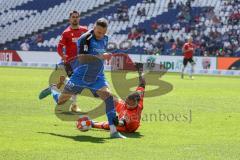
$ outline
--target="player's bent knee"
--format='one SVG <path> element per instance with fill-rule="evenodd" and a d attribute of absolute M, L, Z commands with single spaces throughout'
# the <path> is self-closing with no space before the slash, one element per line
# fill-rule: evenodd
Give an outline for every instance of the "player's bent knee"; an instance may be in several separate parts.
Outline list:
<path fill-rule="evenodd" d="M 63 101 L 59 101 L 58 100 L 57 105 L 61 105 L 65 103 Z"/>
<path fill-rule="evenodd" d="M 64 104 L 64 103 L 70 99 L 72 95 L 68 94 L 64 94 L 60 96 L 58 101 L 57 104 L 60 105 Z"/>
<path fill-rule="evenodd" d="M 106 91 L 103 93 L 106 98 L 110 97 L 111 95 L 111 93 L 107 91 Z"/>
<path fill-rule="evenodd" d="M 64 103 L 68 100 L 63 100 L 59 99 L 57 103 L 59 105 L 65 104 Z"/>
<path fill-rule="evenodd" d="M 104 88 L 104 89 L 99 90 L 96 92 L 99 96 L 100 98 L 104 100 L 111 96 L 112 96 L 112 95 L 108 88 Z"/>
<path fill-rule="evenodd" d="M 111 96 L 111 93 L 107 91 L 101 91 L 100 95 L 99 95 L 101 99 L 105 100 L 106 99 Z"/>

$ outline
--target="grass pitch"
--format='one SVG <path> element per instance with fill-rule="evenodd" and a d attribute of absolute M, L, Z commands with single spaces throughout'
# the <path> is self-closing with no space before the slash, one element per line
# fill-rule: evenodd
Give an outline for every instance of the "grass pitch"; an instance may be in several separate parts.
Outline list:
<path fill-rule="evenodd" d="M 174 87 L 172 91 L 165 95 L 145 99 L 142 121 L 140 128 L 136 133 L 125 135 L 131 138 L 123 140 L 117 139 L 109 139 L 109 133 L 105 131 L 93 130 L 86 132 L 81 132 L 76 129 L 75 122 L 64 122 L 55 117 L 54 110 L 55 105 L 51 97 L 49 97 L 41 101 L 38 98 L 39 91 L 48 85 L 48 80 L 51 70 L 43 69 L 13 68 L 2 68 L 0 70 L 0 160 L 20 160 L 25 159 L 42 160 L 101 159 L 151 159 L 176 160 L 181 159 L 196 160 L 237 160 L 240 156 L 240 91 L 240 81 L 239 77 L 196 76 L 195 80 L 181 79 L 178 74 L 172 74 L 168 73 L 162 77 L 162 80 L 171 83 Z M 79 96 L 78 101 L 81 105 L 83 110 L 87 110 L 102 101 Z M 96 120 L 106 120 L 105 115 Z M 109 73 L 106 73 L 108 79 L 110 79 Z M 147 90 L 151 89 L 150 85 Z"/>

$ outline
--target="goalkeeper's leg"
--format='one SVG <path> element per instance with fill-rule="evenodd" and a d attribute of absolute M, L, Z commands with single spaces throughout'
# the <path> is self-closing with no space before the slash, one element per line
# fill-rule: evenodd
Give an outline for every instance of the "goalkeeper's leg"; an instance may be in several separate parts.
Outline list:
<path fill-rule="evenodd" d="M 92 128 L 94 128 L 106 130 L 110 130 L 109 123 L 107 122 L 96 122 L 92 121 Z M 123 126 L 117 126 L 117 131 L 127 133 L 127 131 L 125 127 Z"/>
<path fill-rule="evenodd" d="M 92 120 L 92 127 L 95 128 L 107 130 L 111 129 L 109 127 L 109 126 L 108 122 L 93 122 Z"/>

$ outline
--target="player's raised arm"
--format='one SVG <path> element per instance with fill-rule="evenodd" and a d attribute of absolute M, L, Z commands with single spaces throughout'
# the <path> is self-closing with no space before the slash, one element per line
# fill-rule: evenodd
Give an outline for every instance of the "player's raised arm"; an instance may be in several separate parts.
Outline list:
<path fill-rule="evenodd" d="M 138 87 L 142 87 L 144 90 L 146 83 L 143 72 L 143 64 L 141 63 L 135 63 L 135 66 L 138 72 L 139 78 L 139 83 Z"/>

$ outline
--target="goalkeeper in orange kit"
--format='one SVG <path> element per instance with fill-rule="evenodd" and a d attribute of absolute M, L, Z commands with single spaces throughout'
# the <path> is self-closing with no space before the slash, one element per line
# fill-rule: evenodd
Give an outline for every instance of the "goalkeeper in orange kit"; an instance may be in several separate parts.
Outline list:
<path fill-rule="evenodd" d="M 142 73 L 142 68 L 141 68 L 140 67 L 139 76 L 139 84 L 137 88 L 136 87 L 136 91 L 128 95 L 125 101 L 121 99 L 114 98 L 114 102 L 116 111 L 117 112 L 119 121 L 119 125 L 117 126 L 117 130 L 120 132 L 130 133 L 136 131 L 140 125 L 141 115 L 143 108 L 143 100 L 144 96 L 145 86 L 146 83 Z M 108 122 L 96 122 L 92 121 L 92 127 L 95 128 L 109 130 L 109 126 Z M 142 65 L 142 64 L 137 66 L 138 70 L 140 65 L 142 67 Z"/>

